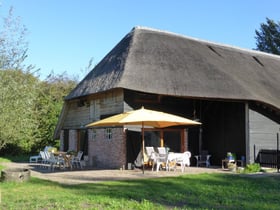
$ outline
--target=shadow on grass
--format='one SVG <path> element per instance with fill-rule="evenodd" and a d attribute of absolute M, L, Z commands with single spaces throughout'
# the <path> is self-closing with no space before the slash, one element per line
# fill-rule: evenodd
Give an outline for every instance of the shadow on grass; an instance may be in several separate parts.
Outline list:
<path fill-rule="evenodd" d="M 26 185 L 35 189 L 39 189 L 48 188 L 49 192 L 55 191 L 59 188 L 63 193 L 72 195 L 74 197 L 79 196 L 79 199 L 93 200 L 93 198 L 109 198 L 116 201 L 122 201 L 128 203 L 132 201 L 141 204 L 146 201 L 154 204 L 163 206 L 166 208 L 187 208 L 218 209 L 279 209 L 280 191 L 280 174 L 274 174 L 270 176 L 264 175 L 224 174 L 206 174 L 184 175 L 176 177 L 171 177 L 142 179 L 115 181 L 105 181 L 114 179 L 113 175 L 108 177 L 95 177 L 85 175 L 81 177 L 82 173 L 76 175 L 64 173 L 60 171 L 65 179 L 70 178 L 79 180 L 90 181 L 95 180 L 100 182 L 93 183 L 69 185 L 40 179 L 32 177 L 30 181 Z M 38 168 L 38 170 L 43 170 L 43 173 L 51 173 L 47 170 Z M 56 176 L 56 172 L 50 174 Z M 140 173 L 136 176 L 142 176 Z"/>
<path fill-rule="evenodd" d="M 170 208 L 203 208 L 226 209 L 275 209 L 279 208 L 280 190 L 280 180 L 279 176 L 262 177 L 257 179 L 250 177 L 245 177 L 237 175 L 223 174 L 201 174 L 199 175 L 186 175 L 177 177 L 159 178 L 120 181 L 102 182 L 90 184 L 69 185 L 59 184 L 60 187 L 74 194 L 84 197 L 94 197 L 98 196 L 109 197 L 113 199 L 140 202 L 147 201 L 161 205 Z M 57 183 L 33 178 L 31 183 L 34 184 L 57 186 Z"/>

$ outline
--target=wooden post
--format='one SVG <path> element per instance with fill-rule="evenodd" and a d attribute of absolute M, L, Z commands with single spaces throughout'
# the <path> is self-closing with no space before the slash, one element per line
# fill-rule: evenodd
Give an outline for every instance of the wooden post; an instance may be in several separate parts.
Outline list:
<path fill-rule="evenodd" d="M 145 146 L 144 131 L 144 122 L 142 122 L 142 154 L 143 162 L 142 171 L 144 175 L 144 169 L 145 167 L 144 164 L 145 166 L 144 161 L 144 155 L 145 151 L 144 153 Z"/>
<path fill-rule="evenodd" d="M 187 133 L 187 129 L 181 129 L 180 133 L 181 145 L 181 151 L 179 152 L 183 152 L 188 151 L 188 144 Z"/>
<path fill-rule="evenodd" d="M 181 133 L 180 137 L 181 135 L 181 142 L 180 140 L 181 144 L 181 151 L 179 152 L 184 152 L 186 150 L 185 145 L 185 139 L 184 130 L 181 130 L 180 135 Z"/>
<path fill-rule="evenodd" d="M 256 160 L 256 145 L 254 143 L 254 164 Z"/>
<path fill-rule="evenodd" d="M 279 173 L 280 164 L 279 155 L 279 133 L 277 133 L 277 147 L 276 154 L 277 158 L 276 156 L 277 160 L 276 158 L 277 168 L 277 172 Z"/>
<path fill-rule="evenodd" d="M 249 117 L 250 119 L 249 112 L 249 104 L 247 103 L 245 103 L 245 149 L 246 155 L 245 153 L 246 163 L 244 164 L 248 164 L 252 163 L 252 158 L 250 148 L 251 150 L 250 133 L 249 128 L 250 130 L 249 123 Z M 255 155 L 255 151 L 254 150 L 254 155 Z M 254 157 L 254 162 L 255 160 L 255 156 Z M 254 148 L 255 150 L 255 147 Z"/>
<path fill-rule="evenodd" d="M 202 133 L 203 131 L 201 125 L 199 128 L 199 154 L 203 153 L 202 152 L 202 143 L 203 145 L 202 140 Z"/>
<path fill-rule="evenodd" d="M 164 147 L 164 137 L 163 133 L 164 133 L 163 129 L 161 129 L 160 132 L 160 147 Z"/>

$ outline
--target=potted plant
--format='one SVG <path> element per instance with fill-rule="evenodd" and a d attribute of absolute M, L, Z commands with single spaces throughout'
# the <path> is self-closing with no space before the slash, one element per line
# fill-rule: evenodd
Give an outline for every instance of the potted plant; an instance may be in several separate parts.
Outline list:
<path fill-rule="evenodd" d="M 68 150 L 67 153 L 67 155 L 71 155 L 76 156 L 77 154 L 77 152 L 73 150 Z"/>

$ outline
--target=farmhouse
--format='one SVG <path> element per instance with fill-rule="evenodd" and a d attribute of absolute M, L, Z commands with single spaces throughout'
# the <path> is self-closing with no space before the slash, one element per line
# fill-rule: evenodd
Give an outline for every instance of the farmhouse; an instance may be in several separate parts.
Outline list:
<path fill-rule="evenodd" d="M 159 146 L 159 139 L 164 138 L 164 145 L 177 152 L 187 150 L 194 155 L 198 154 L 203 150 L 207 150 L 212 156 L 210 163 L 220 165 L 227 152 L 234 152 L 239 159 L 243 155 L 248 163 L 254 162 L 254 156 L 260 149 L 276 149 L 276 136 L 280 128 L 280 57 L 273 55 L 251 50 L 247 50 L 200 40 L 168 32 L 142 27 L 135 27 L 125 36 L 67 96 L 53 137 L 61 139 L 61 150 L 82 150 L 88 158 L 88 165 L 107 168 L 118 168 L 134 161 L 141 147 L 140 145 L 141 133 L 137 126 L 85 128 L 87 124 L 119 113 L 144 107 L 150 109 L 167 112 L 200 121 L 203 125 L 188 127 L 175 127 L 166 129 L 162 131 L 150 128 L 145 133 L 145 145 Z M 196 164 L 193 158 L 191 164 Z"/>

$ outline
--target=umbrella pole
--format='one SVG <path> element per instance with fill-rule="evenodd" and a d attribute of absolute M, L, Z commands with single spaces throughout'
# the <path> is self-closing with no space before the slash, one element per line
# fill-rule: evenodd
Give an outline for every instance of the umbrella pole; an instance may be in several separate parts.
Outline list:
<path fill-rule="evenodd" d="M 142 152 L 143 162 L 142 171 L 144 175 L 144 122 L 142 122 Z"/>

